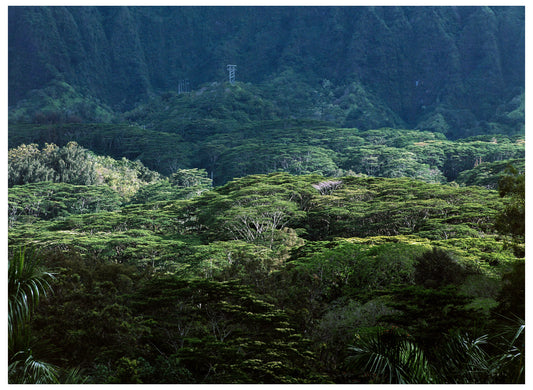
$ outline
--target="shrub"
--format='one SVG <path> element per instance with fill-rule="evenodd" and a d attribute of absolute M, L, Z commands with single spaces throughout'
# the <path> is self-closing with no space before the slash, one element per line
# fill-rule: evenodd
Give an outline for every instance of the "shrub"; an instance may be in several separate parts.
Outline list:
<path fill-rule="evenodd" d="M 415 272 L 415 283 L 423 286 L 427 288 L 435 288 L 450 284 L 460 284 L 466 276 L 467 272 L 465 268 L 449 255 L 449 253 L 439 248 L 435 248 L 424 253 L 416 259 Z"/>

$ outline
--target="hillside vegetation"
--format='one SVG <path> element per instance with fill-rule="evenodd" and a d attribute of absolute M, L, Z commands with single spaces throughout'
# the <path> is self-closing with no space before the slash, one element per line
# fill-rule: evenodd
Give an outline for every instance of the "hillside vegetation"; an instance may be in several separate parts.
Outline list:
<path fill-rule="evenodd" d="M 131 384 L 416 384 L 504 384 L 525 382 L 525 230 L 524 7 L 23 7 L 9 7 L 8 260 L 8 378 L 10 383 Z M 228 82 L 226 64 L 237 64 L 236 83 Z"/>
<path fill-rule="evenodd" d="M 296 176 L 285 173 L 246 176 L 213 189 L 205 171 L 183 170 L 169 177 L 142 184 L 133 197 L 107 183 L 82 185 L 46 181 L 12 186 L 9 198 L 10 222 L 9 238 L 10 248 L 38 248 L 44 265 L 55 271 L 54 294 L 39 307 L 30 325 L 41 341 L 33 350 L 58 368 L 60 377 L 77 368 L 78 380 L 100 383 L 260 383 L 396 382 L 401 379 L 378 375 L 369 378 L 365 367 L 351 366 L 352 348 L 394 331 L 396 349 L 408 341 L 426 355 L 426 383 L 496 383 L 523 380 L 520 360 L 502 356 L 501 348 L 523 355 L 519 340 L 499 333 L 500 326 L 515 331 L 522 325 L 512 318 L 523 318 L 523 231 L 513 231 L 497 221 L 524 219 L 509 195 L 502 199 L 495 190 L 424 182 L 406 178 L 377 178 L 364 175 L 329 178 L 317 174 Z M 472 358 L 466 346 L 479 344 L 479 336 L 489 344 L 478 351 L 492 371 L 480 373 L 481 367 L 464 366 Z M 441 359 L 449 348 L 459 348 L 464 357 L 454 363 L 464 377 L 451 376 Z"/>
<path fill-rule="evenodd" d="M 511 134 L 523 129 L 525 50 L 524 7 L 9 7 L 9 103 L 13 120 L 58 120 L 109 121 L 113 113 L 123 113 L 155 96 L 179 89 L 201 91 L 206 84 L 227 80 L 226 64 L 237 64 L 237 81 L 253 84 L 282 117 L 326 120 L 343 127 L 355 127 L 365 130 L 383 127 L 410 128 L 442 132 L 452 139 L 489 132 Z M 262 115 L 272 115 L 270 106 Z"/>

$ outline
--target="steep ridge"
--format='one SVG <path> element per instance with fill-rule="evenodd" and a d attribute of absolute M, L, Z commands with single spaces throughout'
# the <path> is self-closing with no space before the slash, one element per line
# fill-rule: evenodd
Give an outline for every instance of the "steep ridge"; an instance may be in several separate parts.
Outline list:
<path fill-rule="evenodd" d="M 198 89 L 204 83 L 226 81 L 228 63 L 238 64 L 237 79 L 269 88 L 298 81 L 301 87 L 315 91 L 327 85 L 338 92 L 323 95 L 330 105 L 339 106 L 351 94 L 352 112 L 340 123 L 365 129 L 386 126 L 417 128 L 442 132 L 454 138 L 461 136 L 454 128 L 470 129 L 468 135 L 484 133 L 489 126 L 500 126 L 507 133 L 510 127 L 520 126 L 521 119 L 510 123 L 507 114 L 523 104 L 524 68 L 524 7 L 9 7 L 9 103 L 12 108 L 28 97 L 30 91 L 47 87 L 54 81 L 66 82 L 82 95 L 91 97 L 115 111 L 129 110 L 153 96 L 169 90 L 177 90 L 180 81 L 187 80 L 191 89 Z M 365 119 L 363 113 L 373 112 L 378 116 L 391 111 L 383 121 Z M 303 100 L 312 107 L 312 96 L 307 95 Z M 356 99 L 365 96 L 363 104 Z"/>

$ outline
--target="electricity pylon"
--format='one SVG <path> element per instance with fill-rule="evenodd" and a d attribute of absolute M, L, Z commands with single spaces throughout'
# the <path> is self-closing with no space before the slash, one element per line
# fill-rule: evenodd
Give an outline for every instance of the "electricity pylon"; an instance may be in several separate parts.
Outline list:
<path fill-rule="evenodd" d="M 229 74 L 229 81 L 232 86 L 235 82 L 235 70 L 237 66 L 235 65 L 227 65 L 227 67 Z"/>

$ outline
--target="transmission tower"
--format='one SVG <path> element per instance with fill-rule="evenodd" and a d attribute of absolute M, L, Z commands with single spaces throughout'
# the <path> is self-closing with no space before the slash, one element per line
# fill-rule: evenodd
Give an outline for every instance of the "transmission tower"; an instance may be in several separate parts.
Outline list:
<path fill-rule="evenodd" d="M 183 80 L 179 80 L 178 89 L 178 94 L 187 93 L 191 92 L 190 91 L 189 80 L 187 79 Z"/>
<path fill-rule="evenodd" d="M 235 65 L 227 65 L 227 67 L 229 74 L 229 81 L 232 86 L 235 82 L 235 70 L 237 66 Z"/>

